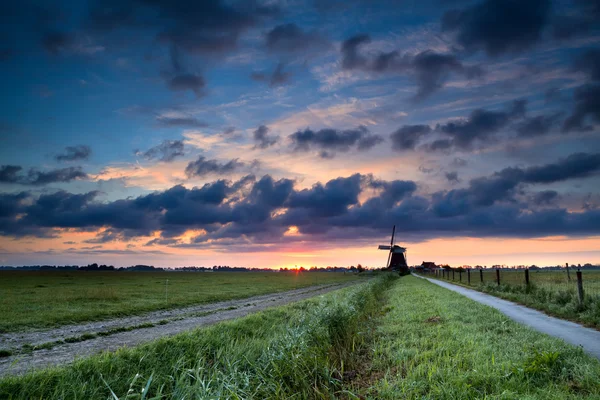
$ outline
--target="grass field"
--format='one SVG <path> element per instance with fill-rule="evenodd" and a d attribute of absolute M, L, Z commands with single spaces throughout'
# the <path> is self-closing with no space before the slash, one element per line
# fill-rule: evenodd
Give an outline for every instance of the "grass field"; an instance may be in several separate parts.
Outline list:
<path fill-rule="evenodd" d="M 419 399 L 423 398 L 448 399 L 541 399 L 600 398 L 600 362 L 587 357 L 580 349 L 570 346 L 559 340 L 538 333 L 512 321 L 497 311 L 467 299 L 460 295 L 414 277 L 406 277 L 389 291 L 389 311 L 381 318 L 373 348 L 370 374 L 377 378 L 361 392 L 368 397 L 380 399 Z"/>
<path fill-rule="evenodd" d="M 566 271 L 552 271 L 530 270 L 530 287 L 525 285 L 524 271 L 501 271 L 501 284 L 497 286 L 495 270 L 488 270 L 483 272 L 485 282 L 481 283 L 479 272 L 474 270 L 471 274 L 471 285 L 468 284 L 466 272 L 462 272 L 462 280 L 459 280 L 459 273 L 455 272 L 453 281 L 451 272 L 449 281 L 473 288 L 481 291 L 544 311 L 552 315 L 580 322 L 592 327 L 600 329 L 600 271 L 583 271 L 584 302 L 580 304 L 577 289 L 575 270 L 571 271 L 571 280 L 569 281 Z"/>
<path fill-rule="evenodd" d="M 239 273 L 223 272 L 207 273 L 185 272 L 94 272 L 84 271 L 62 272 L 18 271 L 0 271 L 0 332 L 7 332 L 103 319 L 119 316 L 131 315 L 154 310 L 240 298 L 321 284 L 346 282 L 357 279 L 356 275 L 337 273 L 269 273 L 255 272 Z"/>
<path fill-rule="evenodd" d="M 22 377 L 0 380 L 0 398 L 19 399 L 37 398 L 126 399 L 288 399 L 358 398 L 387 399 L 466 399 L 475 398 L 498 399 L 559 399 L 600 397 L 600 363 L 578 349 L 514 323 L 498 312 L 473 302 L 459 295 L 414 277 L 397 278 L 382 276 L 365 283 L 292 305 L 273 309 L 238 320 L 156 341 L 146 345 L 80 360 L 68 367 L 48 370 Z"/>

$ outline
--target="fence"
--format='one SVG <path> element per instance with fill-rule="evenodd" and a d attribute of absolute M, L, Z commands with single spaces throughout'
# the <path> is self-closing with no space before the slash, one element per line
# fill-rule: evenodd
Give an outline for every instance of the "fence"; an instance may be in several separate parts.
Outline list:
<path fill-rule="evenodd" d="M 582 271 L 571 268 L 559 270 L 525 269 L 440 269 L 421 271 L 424 275 L 468 286 L 475 287 L 484 285 L 533 286 L 551 291 L 572 291 L 578 295 L 579 301 L 583 302 L 586 296 L 600 297 L 600 270 L 588 270 Z"/>

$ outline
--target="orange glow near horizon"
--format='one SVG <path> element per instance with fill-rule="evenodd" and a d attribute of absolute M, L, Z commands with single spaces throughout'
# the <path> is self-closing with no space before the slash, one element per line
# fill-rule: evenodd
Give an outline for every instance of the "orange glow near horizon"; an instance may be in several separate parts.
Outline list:
<path fill-rule="evenodd" d="M 372 268 L 382 267 L 387 259 L 387 253 L 377 249 L 378 241 L 373 239 L 373 244 L 365 245 L 363 241 L 354 246 L 348 242 L 343 248 L 337 243 L 331 243 L 332 248 L 326 248 L 324 243 L 297 242 L 281 246 L 267 246 L 264 251 L 244 252 L 226 251 L 215 244 L 213 248 L 171 247 L 162 245 L 144 246 L 147 242 L 157 237 L 159 233 L 127 242 L 112 242 L 100 244 L 85 243 L 103 230 L 92 232 L 77 232 L 63 229 L 59 238 L 43 238 L 14 240 L 0 237 L 0 264 L 7 265 L 42 264 L 58 265 L 73 264 L 83 265 L 94 262 L 119 266 L 143 264 L 167 267 L 224 265 L 267 268 L 276 268 L 347 266 L 360 264 Z M 409 265 L 417 265 L 424 261 L 432 261 L 438 264 L 463 265 L 492 265 L 496 264 L 517 265 L 561 265 L 567 262 L 573 264 L 600 264 L 600 237 L 574 238 L 557 236 L 533 239 L 493 238 L 439 238 L 416 243 L 400 243 L 408 248 L 407 256 Z M 179 237 L 188 243 L 201 231 L 189 231 Z M 285 235 L 297 235 L 297 228 L 292 226 Z"/>

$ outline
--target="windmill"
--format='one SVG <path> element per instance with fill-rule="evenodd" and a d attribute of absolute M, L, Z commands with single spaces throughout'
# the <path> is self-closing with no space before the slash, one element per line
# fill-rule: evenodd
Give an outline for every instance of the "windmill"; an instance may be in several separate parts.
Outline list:
<path fill-rule="evenodd" d="M 386 269 L 399 272 L 402 274 L 406 274 L 409 272 L 407 263 L 406 259 L 406 255 L 407 249 L 398 245 L 394 245 L 395 230 L 395 226 L 394 224 L 391 238 L 390 245 L 379 245 L 378 250 L 389 250 L 388 260 L 386 265 Z"/>

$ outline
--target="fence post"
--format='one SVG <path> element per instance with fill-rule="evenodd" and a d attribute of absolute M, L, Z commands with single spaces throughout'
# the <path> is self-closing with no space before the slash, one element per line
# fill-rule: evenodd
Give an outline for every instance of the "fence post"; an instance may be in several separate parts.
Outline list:
<path fill-rule="evenodd" d="M 467 269 L 467 275 L 468 283 L 470 286 L 471 282 L 471 269 L 469 269 L 471 268 Z"/>
<path fill-rule="evenodd" d="M 570 278 L 569 265 L 570 264 L 566 263 L 566 268 L 568 280 L 570 283 L 571 279 Z"/>
<path fill-rule="evenodd" d="M 480 276 L 480 280 L 482 284 L 484 282 L 483 273 L 483 269 L 479 269 Z"/>
<path fill-rule="evenodd" d="M 500 283 L 500 269 L 498 268 L 496 270 L 496 274 L 497 284 L 499 287 Z"/>
<path fill-rule="evenodd" d="M 576 273 L 577 277 L 577 284 L 579 300 L 580 304 L 583 304 L 584 298 L 584 292 L 582 280 L 582 273 L 579 269 Z"/>
<path fill-rule="evenodd" d="M 453 268 L 452 273 L 452 279 L 454 282 L 455 276 L 455 272 Z"/>
<path fill-rule="evenodd" d="M 529 274 L 529 270 L 527 267 L 525 270 L 525 282 L 528 287 L 530 283 Z"/>

